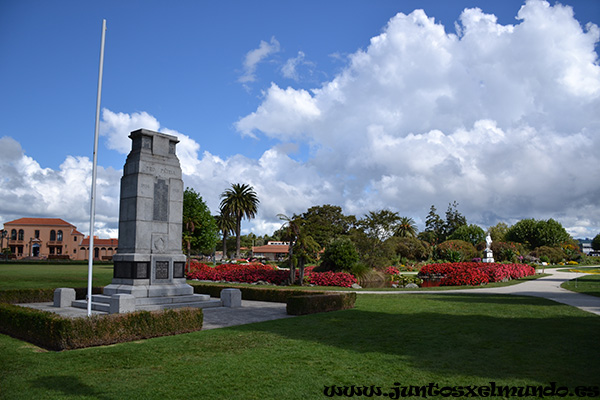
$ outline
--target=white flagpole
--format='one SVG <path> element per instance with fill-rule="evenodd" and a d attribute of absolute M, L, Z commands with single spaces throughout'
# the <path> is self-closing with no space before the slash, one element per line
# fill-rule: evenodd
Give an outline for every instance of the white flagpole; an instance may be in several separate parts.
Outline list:
<path fill-rule="evenodd" d="M 96 181 L 97 169 L 97 156 L 99 129 L 99 125 L 101 97 L 105 40 L 106 24 L 106 20 L 103 18 L 102 27 L 102 31 L 99 73 L 96 108 L 95 129 L 93 157 L 92 181 L 90 205 L 90 229 L 89 240 L 88 263 L 87 313 L 88 317 L 91 316 L 92 306 L 92 276 L 94 253 L 94 236 L 95 214 Z"/>

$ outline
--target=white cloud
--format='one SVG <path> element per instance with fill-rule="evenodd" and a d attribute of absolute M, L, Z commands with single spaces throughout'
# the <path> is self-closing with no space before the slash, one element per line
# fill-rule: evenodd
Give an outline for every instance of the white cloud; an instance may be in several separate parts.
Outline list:
<path fill-rule="evenodd" d="M 257 65 L 271 55 L 280 51 L 280 44 L 273 36 L 269 43 L 262 41 L 260 42 L 259 47 L 248 52 L 245 57 L 243 64 L 244 70 L 243 75 L 237 80 L 242 83 L 254 82 L 256 79 L 256 74 Z"/>
<path fill-rule="evenodd" d="M 429 205 L 436 204 L 439 208 L 456 199 L 472 221 L 482 224 L 495 223 L 497 219 L 515 220 L 527 217 L 543 218 L 560 217 L 569 222 L 571 231 L 581 233 L 576 221 L 587 221 L 585 230 L 600 230 L 600 155 L 592 150 L 600 145 L 600 69 L 594 47 L 599 37 L 599 28 L 591 23 L 582 29 L 569 6 L 550 6 L 546 1 L 530 0 L 520 9 L 516 25 L 499 25 L 496 17 L 477 9 L 465 9 L 457 24 L 457 34 L 449 33 L 421 10 L 393 17 L 381 35 L 372 38 L 369 47 L 350 56 L 348 66 L 332 80 L 311 91 L 291 88 L 283 89 L 273 82 L 256 111 L 240 119 L 236 127 L 242 134 L 310 144 L 314 156 L 307 162 L 320 172 L 321 182 L 336 182 L 339 191 L 335 202 L 359 214 L 377 208 L 393 208 L 416 217 L 427 212 Z"/>
<path fill-rule="evenodd" d="M 2 205 L 0 219 L 6 221 L 22 217 L 49 217 L 62 218 L 76 225 L 83 234 L 89 234 L 89 217 L 92 162 L 86 157 L 67 156 L 58 169 L 42 168 L 35 160 L 25 155 L 19 143 L 10 137 L 2 137 L 0 141 L 0 148 L 11 156 L 0 157 L 0 171 L 3 183 L 0 187 L 0 201 Z M 98 167 L 97 173 L 96 220 L 96 234 L 105 237 L 116 237 L 118 225 L 118 213 L 119 181 L 121 173 L 111 168 Z"/>
<path fill-rule="evenodd" d="M 105 108 L 102 111 L 102 119 L 100 125 L 100 134 L 107 137 L 107 147 L 122 154 L 128 154 L 131 148 L 131 141 L 128 136 L 131 132 L 142 128 L 155 131 L 159 131 L 160 124 L 155 118 L 146 112 L 138 112 L 131 114 L 121 113 L 115 113 Z"/>
<path fill-rule="evenodd" d="M 301 77 L 301 73 L 298 71 L 299 67 L 307 67 L 308 69 L 307 73 L 312 74 L 312 70 L 315 65 L 311 61 L 306 60 L 306 56 L 304 52 L 299 51 L 297 56 L 292 58 L 288 59 L 284 65 L 282 66 L 281 71 L 284 77 L 295 81 L 299 81 Z"/>
<path fill-rule="evenodd" d="M 370 210 L 392 209 L 421 222 L 433 203 L 441 214 L 453 199 L 470 222 L 487 226 L 502 221 L 513 223 L 522 218 L 557 218 L 575 236 L 593 236 L 600 231 L 600 153 L 594 150 L 600 148 L 600 69 L 594 47 L 600 36 L 597 26 L 580 27 L 569 8 L 536 0 L 527 2 L 519 12 L 516 25 L 501 26 L 495 17 L 477 9 L 466 9 L 460 17 L 456 34 L 449 33 L 421 10 L 394 16 L 367 48 L 348 56 L 346 67 L 335 77 L 312 91 L 270 84 L 257 110 L 238 120 L 235 127 L 243 136 L 266 137 L 279 143 L 255 159 L 237 155 L 226 158 L 201 150 L 195 139 L 162 125 L 148 112 L 122 113 L 103 110 L 102 132 L 108 147 L 124 155 L 130 151 L 129 132 L 143 127 L 175 135 L 180 139 L 177 151 L 184 172 L 184 183 L 201 194 L 213 212 L 217 213 L 220 194 L 234 182 L 253 185 L 261 201 L 257 218 L 242 225 L 245 232 L 271 233 L 282 225 L 276 215 L 300 213 L 313 205 L 334 204 L 359 217 Z M 63 217 L 83 230 L 87 228 L 91 163 L 87 158 L 68 156 L 58 170 L 45 169 L 25 154 L 16 140 L 6 137 L 0 139 L 0 218 L 6 220 L 28 215 L 35 204 L 36 215 Z M 120 170 L 99 168 L 98 218 L 105 232 L 114 232 L 117 225 Z M 254 80 L 256 65 L 280 49 L 274 38 L 246 55 L 244 81 Z M 295 145 L 310 148 L 307 161 L 298 161 L 293 157 Z"/>

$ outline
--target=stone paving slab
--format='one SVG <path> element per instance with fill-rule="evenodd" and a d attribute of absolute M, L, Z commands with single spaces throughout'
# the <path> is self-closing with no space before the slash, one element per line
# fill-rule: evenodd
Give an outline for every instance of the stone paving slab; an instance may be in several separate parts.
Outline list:
<path fill-rule="evenodd" d="M 242 300 L 242 307 L 214 307 L 203 309 L 204 317 L 203 330 L 213 329 L 231 326 L 242 325 L 257 322 L 294 317 L 287 314 L 285 303 L 264 302 L 258 301 Z M 54 307 L 52 302 L 46 302 L 42 303 L 16 304 L 18 305 L 56 313 L 64 317 L 77 318 L 87 316 L 87 309 L 83 309 L 72 307 Z M 92 315 L 107 315 L 106 312 L 92 310 Z"/>

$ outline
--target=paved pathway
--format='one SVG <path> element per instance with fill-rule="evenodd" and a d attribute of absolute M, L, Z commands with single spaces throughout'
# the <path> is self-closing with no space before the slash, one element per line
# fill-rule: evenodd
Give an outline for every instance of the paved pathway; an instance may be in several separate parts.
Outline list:
<path fill-rule="evenodd" d="M 455 293 L 508 294 L 541 297 L 565 304 L 570 305 L 595 314 L 600 315 L 600 297 L 592 296 L 574 292 L 559 287 L 563 282 L 586 275 L 585 273 L 563 272 L 552 269 L 548 269 L 544 271 L 551 275 L 528 281 L 519 284 L 494 288 L 484 288 L 450 290 L 446 292 L 440 291 L 357 291 L 358 294 L 397 294 L 424 293 L 441 294 L 446 293 L 450 294 Z"/>

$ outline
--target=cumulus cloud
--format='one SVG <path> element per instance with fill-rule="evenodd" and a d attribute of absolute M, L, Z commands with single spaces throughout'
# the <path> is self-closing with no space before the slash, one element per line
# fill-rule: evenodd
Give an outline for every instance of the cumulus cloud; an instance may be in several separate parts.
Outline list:
<path fill-rule="evenodd" d="M 255 74 L 258 64 L 267 58 L 271 55 L 280 51 L 280 44 L 273 36 L 269 42 L 261 41 L 258 48 L 249 51 L 246 55 L 243 64 L 244 68 L 243 75 L 237 80 L 242 83 L 254 82 L 257 79 Z"/>
<path fill-rule="evenodd" d="M 219 195 L 233 183 L 248 183 L 254 187 L 261 201 L 257 218 L 243 224 L 244 232 L 271 233 L 282 225 L 276 214 L 301 213 L 313 205 L 332 204 L 342 206 L 345 213 L 360 216 L 371 210 L 390 209 L 414 218 L 423 228 L 423 220 L 433 203 L 442 214 L 449 202 L 456 200 L 469 221 L 485 227 L 503 221 L 511 224 L 522 218 L 556 218 L 575 236 L 594 236 L 600 229 L 600 154 L 594 150 L 600 147 L 600 69 L 595 48 L 600 32 L 596 25 L 580 26 L 570 7 L 531 0 L 520 9 L 515 25 L 500 25 L 495 17 L 478 8 L 464 10 L 452 33 L 421 10 L 392 17 L 380 35 L 372 38 L 368 47 L 346 57 L 346 66 L 334 78 L 311 90 L 269 84 L 257 109 L 237 121 L 235 126 L 242 136 L 265 137 L 277 143 L 256 159 L 238 155 L 225 157 L 202 150 L 196 139 L 161 125 L 155 117 L 145 112 L 126 113 L 104 110 L 101 129 L 106 145 L 124 155 L 130 151 L 129 133 L 142 127 L 175 135 L 180 139 L 177 149 L 184 175 L 184 184 L 200 192 L 214 214 L 218 211 Z M 32 203 L 40 216 L 62 216 L 67 209 L 81 231 L 87 227 L 91 163 L 87 158 L 68 156 L 58 170 L 44 169 L 24 153 L 19 143 L 10 137 L 0 138 L 0 199 L 4 221 L 30 214 Z M 120 171 L 100 168 L 98 220 L 114 233 L 117 226 Z M 279 50 L 279 44 L 274 38 L 247 54 L 242 82 L 253 82 L 257 64 Z M 297 147 L 309 148 L 305 162 L 293 158 Z M 295 61 L 289 61 L 288 77 L 294 77 Z"/>
<path fill-rule="evenodd" d="M 312 149 L 311 165 L 321 172 L 320 182 L 336 182 L 339 186 L 336 204 L 344 205 L 348 212 L 362 213 L 374 208 L 392 208 L 402 213 L 424 215 L 431 204 L 443 207 L 452 200 L 458 200 L 462 211 L 474 222 L 487 225 L 503 220 L 510 222 L 526 217 L 561 218 L 572 233 L 591 232 L 600 228 L 600 207 L 597 201 L 600 192 L 600 156 L 592 150 L 600 144 L 600 69 L 594 47 L 599 38 L 599 28 L 591 23 L 581 27 L 569 6 L 550 6 L 546 1 L 530 0 L 520 9 L 515 25 L 500 25 L 495 17 L 477 8 L 464 10 L 453 34 L 419 9 L 407 15 L 399 13 L 389 21 L 382 34 L 372 38 L 368 47 L 351 55 L 347 67 L 332 80 L 313 90 L 281 88 L 273 82 L 256 111 L 240 119 L 235 127 L 243 134 L 309 144 Z"/>
<path fill-rule="evenodd" d="M 298 67 L 303 67 L 308 68 L 308 74 L 312 74 L 312 70 L 315 65 L 313 62 L 307 60 L 304 52 L 299 51 L 297 56 L 292 58 L 288 59 L 281 69 L 282 75 L 286 78 L 291 79 L 297 82 L 301 79 L 301 74 Z"/>
<path fill-rule="evenodd" d="M 25 154 L 17 141 L 9 137 L 1 137 L 0 142 L 0 171 L 3 183 L 0 187 L 0 202 L 2 206 L 0 218 L 3 222 L 26 216 L 31 217 L 52 217 L 65 219 L 77 226 L 82 233 L 89 234 L 89 218 L 92 162 L 86 157 L 67 156 L 58 170 L 43 168 L 34 160 Z M 96 233 L 103 237 L 116 237 L 118 226 L 118 213 L 119 181 L 121 173 L 111 168 L 98 167 L 97 173 L 96 220 Z"/>
<path fill-rule="evenodd" d="M 180 142 L 178 154 L 182 167 L 183 173 L 192 173 L 198 164 L 198 152 L 200 148 L 199 144 L 186 135 L 169 128 L 162 127 L 157 119 L 146 112 L 138 112 L 131 114 L 121 112 L 116 113 L 106 108 L 102 110 L 102 120 L 100 124 L 100 134 L 107 137 L 106 145 L 110 149 L 115 150 L 122 154 L 128 154 L 131 149 L 131 140 L 128 138 L 131 132 L 142 128 L 177 136 Z"/>

